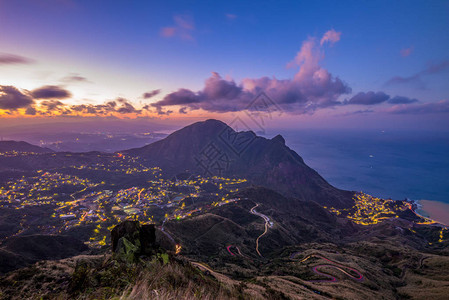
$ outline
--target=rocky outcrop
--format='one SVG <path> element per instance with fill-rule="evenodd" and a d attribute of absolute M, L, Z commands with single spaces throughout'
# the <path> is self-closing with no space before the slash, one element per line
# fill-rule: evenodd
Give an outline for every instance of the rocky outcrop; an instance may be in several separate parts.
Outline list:
<path fill-rule="evenodd" d="M 147 256 L 149 257 L 157 253 L 159 247 L 156 241 L 156 233 L 154 224 L 142 225 L 137 221 L 127 220 L 117 225 L 112 229 L 111 233 L 112 251 L 119 257 L 130 262 L 136 261 L 140 256 Z"/>

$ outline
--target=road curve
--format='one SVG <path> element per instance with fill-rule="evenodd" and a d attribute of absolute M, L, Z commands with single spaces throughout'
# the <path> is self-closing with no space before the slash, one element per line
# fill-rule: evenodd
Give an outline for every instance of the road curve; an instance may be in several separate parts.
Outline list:
<path fill-rule="evenodd" d="M 239 247 L 234 245 L 230 245 L 226 247 L 227 250 L 229 254 L 233 256 L 237 256 L 238 253 L 239 256 L 246 257 L 246 256 L 242 254 Z M 233 247 L 237 250 L 237 254 L 233 252 L 231 250 L 232 246 Z"/>
<path fill-rule="evenodd" d="M 226 247 L 227 251 L 233 256 L 235 256 L 235 254 L 229 249 L 234 245 L 230 245 Z"/>
<path fill-rule="evenodd" d="M 210 268 L 204 264 L 203 263 L 195 262 L 191 261 L 191 264 L 199 268 L 207 271 L 211 273 L 212 274 L 217 273 L 214 271 Z"/>
<path fill-rule="evenodd" d="M 146 189 L 143 188 L 139 191 L 138 196 L 138 202 L 142 201 L 141 200 L 141 193 Z"/>
<path fill-rule="evenodd" d="M 219 281 L 222 282 L 230 282 L 234 283 L 236 282 L 225 275 L 217 272 L 213 270 L 209 267 L 203 263 L 198 262 L 190 261 L 191 264 L 196 267 L 203 271 L 207 271 Z"/>
<path fill-rule="evenodd" d="M 358 281 L 363 281 L 364 277 L 359 271 L 355 269 L 341 264 L 326 258 L 327 257 L 321 256 L 323 255 L 312 254 L 301 260 L 300 262 L 304 262 L 308 260 L 308 259 L 312 257 L 316 257 L 327 261 L 333 264 L 326 264 L 318 265 L 312 268 L 313 272 L 319 275 L 325 276 L 326 277 L 330 279 L 326 280 L 315 280 L 309 282 L 337 282 L 338 280 L 337 278 L 327 273 L 320 272 L 319 269 L 324 268 L 333 268 L 338 270 L 345 274 L 352 279 Z M 345 270 L 345 269 L 349 270 L 358 275 L 356 276 L 355 276 L 346 271 Z"/>
<path fill-rule="evenodd" d="M 259 206 L 259 204 L 256 204 L 255 206 L 250 209 L 250 213 L 258 216 L 264 219 L 265 223 L 265 229 L 263 233 L 256 239 L 256 251 L 260 257 L 263 257 L 260 252 L 259 249 L 259 239 L 267 233 L 268 229 L 268 227 L 272 227 L 273 225 L 273 224 L 268 216 L 265 215 L 256 211 L 255 212 L 255 208 Z"/>

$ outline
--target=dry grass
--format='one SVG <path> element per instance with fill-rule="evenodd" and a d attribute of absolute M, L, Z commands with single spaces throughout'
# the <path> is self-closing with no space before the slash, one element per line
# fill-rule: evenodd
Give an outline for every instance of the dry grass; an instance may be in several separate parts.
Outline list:
<path fill-rule="evenodd" d="M 211 278 L 205 276 L 189 264 L 183 265 L 173 263 L 165 265 L 157 262 L 142 272 L 136 282 L 127 288 L 120 298 L 124 300 L 151 299 L 163 300 L 170 299 L 243 299 L 248 297 L 243 297 L 243 293 L 233 286 L 226 286 L 218 282 Z"/>
<path fill-rule="evenodd" d="M 196 287 L 194 283 L 190 283 L 185 287 L 181 289 L 175 290 L 169 289 L 171 288 L 162 287 L 158 289 L 152 289 L 151 282 L 149 285 L 147 278 L 137 282 L 132 288 L 125 291 L 120 300 L 129 300 L 152 299 L 158 300 L 185 299 L 203 299 L 207 300 L 218 299 L 238 299 L 238 297 L 230 297 L 228 293 L 224 292 L 212 293 L 205 288 L 204 287 L 200 288 Z"/>

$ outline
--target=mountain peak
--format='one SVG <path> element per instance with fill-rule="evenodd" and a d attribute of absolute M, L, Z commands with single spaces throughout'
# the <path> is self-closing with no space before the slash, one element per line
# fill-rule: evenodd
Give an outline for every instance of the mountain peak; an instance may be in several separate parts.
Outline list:
<path fill-rule="evenodd" d="M 273 138 L 271 139 L 273 142 L 277 142 L 283 144 L 281 145 L 285 145 L 285 140 L 282 135 L 279 134 L 277 135 Z"/>
<path fill-rule="evenodd" d="M 229 126 L 225 123 L 219 120 L 213 119 L 208 119 L 208 120 L 196 122 L 185 127 L 173 133 L 180 133 L 185 134 L 185 132 L 189 132 L 191 134 L 198 134 L 196 133 L 205 134 L 210 134 L 217 133 L 223 130 Z"/>
<path fill-rule="evenodd" d="M 227 124 L 219 120 L 215 119 L 208 119 L 202 122 L 205 122 L 203 123 L 214 124 L 222 124 L 227 125 Z M 201 123 L 200 121 L 199 123 Z"/>
<path fill-rule="evenodd" d="M 200 121 L 187 126 L 188 127 L 206 126 L 220 126 L 220 127 L 224 126 L 228 126 L 225 122 L 215 119 L 208 119 L 204 121 Z"/>
<path fill-rule="evenodd" d="M 352 193 L 348 194 L 331 186 L 315 171 L 307 166 L 299 155 L 285 145 L 285 140 L 280 134 L 270 140 L 256 135 L 251 131 L 237 132 L 225 123 L 214 118 L 189 125 L 173 133 L 166 138 L 141 148 L 127 150 L 126 153 L 144 158 L 148 166 L 159 166 L 168 177 L 184 172 L 207 176 L 218 176 L 244 178 L 256 184 L 268 187 L 272 187 L 286 195 L 292 195 L 299 198 L 337 207 L 352 205 Z"/>

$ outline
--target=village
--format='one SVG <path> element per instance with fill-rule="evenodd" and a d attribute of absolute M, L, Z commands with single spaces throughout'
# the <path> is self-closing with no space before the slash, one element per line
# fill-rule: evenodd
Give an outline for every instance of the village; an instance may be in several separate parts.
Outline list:
<path fill-rule="evenodd" d="M 145 172 L 153 174 L 144 186 L 135 186 L 127 188 L 111 187 L 104 182 L 98 182 L 72 175 L 54 172 L 37 171 L 37 176 L 25 177 L 10 181 L 0 187 L 0 207 L 19 210 L 26 207 L 45 206 L 52 210 L 51 219 L 48 226 L 39 226 L 39 232 L 49 234 L 62 234 L 76 227 L 84 226 L 93 229 L 88 244 L 93 247 L 100 247 L 106 244 L 106 239 L 109 231 L 116 224 L 126 219 L 138 220 L 145 224 L 161 224 L 168 220 L 180 220 L 213 207 L 230 203 L 240 200 L 229 196 L 247 183 L 246 179 L 238 179 L 219 177 L 213 177 L 207 178 L 191 175 L 183 179 L 175 177 L 170 179 L 162 179 L 160 168 L 131 168 L 127 165 L 123 165 L 120 171 L 127 174 Z M 92 165 L 88 166 L 77 166 L 76 169 L 93 168 L 99 169 L 103 172 L 117 172 L 120 166 Z M 24 222 L 24 231 L 28 225 Z"/>

